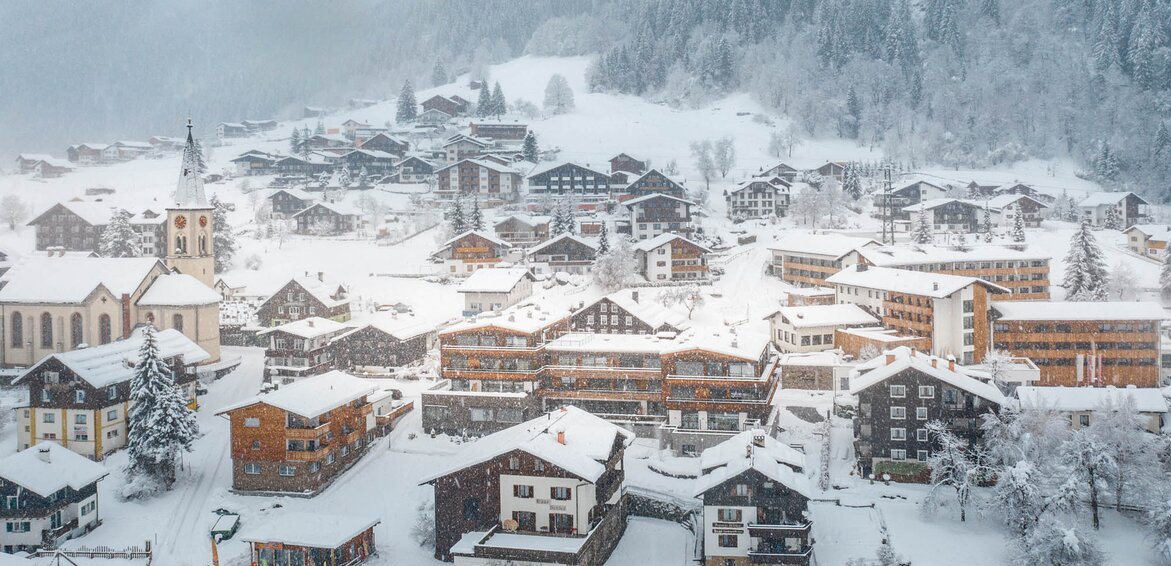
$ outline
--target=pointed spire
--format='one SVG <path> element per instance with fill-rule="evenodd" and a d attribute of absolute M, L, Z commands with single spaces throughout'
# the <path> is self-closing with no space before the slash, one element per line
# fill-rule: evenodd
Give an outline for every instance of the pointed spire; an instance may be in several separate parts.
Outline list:
<path fill-rule="evenodd" d="M 175 193 L 175 201 L 178 207 L 200 208 L 208 207 L 201 174 L 203 165 L 201 153 L 193 137 L 193 124 L 190 116 L 187 121 L 188 132 L 185 146 L 182 154 L 181 171 Z"/>

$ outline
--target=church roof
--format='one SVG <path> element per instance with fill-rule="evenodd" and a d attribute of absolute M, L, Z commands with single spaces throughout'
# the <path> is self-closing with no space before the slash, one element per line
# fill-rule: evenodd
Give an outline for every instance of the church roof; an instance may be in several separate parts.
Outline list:
<path fill-rule="evenodd" d="M 198 149 L 195 145 L 192 132 L 193 126 L 189 118 L 187 125 L 188 133 L 185 146 L 182 153 L 181 172 L 177 184 L 174 197 L 175 203 L 174 209 L 204 209 L 209 208 L 206 197 L 198 161 Z"/>
<path fill-rule="evenodd" d="M 0 303 L 65 304 L 82 303 L 101 284 L 116 297 L 134 293 L 156 266 L 166 269 L 157 258 L 110 258 L 52 257 L 30 256 L 21 261 L 4 276 L 6 283 L 0 290 Z"/>
<path fill-rule="evenodd" d="M 141 306 L 187 306 L 216 304 L 220 302 L 221 295 L 191 275 L 176 273 L 156 278 L 137 303 Z"/>

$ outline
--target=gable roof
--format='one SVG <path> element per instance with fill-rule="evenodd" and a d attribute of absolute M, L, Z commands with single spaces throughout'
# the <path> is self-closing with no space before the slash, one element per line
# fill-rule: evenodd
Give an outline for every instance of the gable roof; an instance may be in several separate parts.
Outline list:
<path fill-rule="evenodd" d="M 372 381 L 356 377 L 337 370 L 333 370 L 322 374 L 306 377 L 268 393 L 261 394 L 219 409 L 216 414 L 221 415 L 256 404 L 265 404 L 307 418 L 315 418 L 331 410 L 376 392 L 378 388 Z"/>
<path fill-rule="evenodd" d="M 622 309 L 656 329 L 665 325 L 681 330 L 691 326 L 685 310 L 665 307 L 658 301 L 649 296 L 636 301 L 629 290 L 621 290 L 599 298 L 577 310 L 583 311 L 603 300 L 608 300 Z"/>
<path fill-rule="evenodd" d="M 139 327 L 133 331 L 130 337 L 107 344 L 48 355 L 13 381 L 13 385 L 22 381 L 50 359 L 55 359 L 93 387 L 98 388 L 130 380 L 134 372 L 132 365 L 138 361 L 143 339 L 144 327 Z M 165 359 L 181 356 L 185 365 L 195 364 L 209 359 L 211 355 L 176 329 L 157 330 L 155 335 L 160 358 Z"/>
<path fill-rule="evenodd" d="M 797 306 L 788 306 L 782 307 L 769 316 L 769 318 L 779 314 L 795 328 L 807 328 L 844 325 L 873 325 L 881 323 L 878 319 L 857 305 L 850 303 L 841 304 Z"/>
<path fill-rule="evenodd" d="M 855 372 L 866 371 L 851 378 L 850 394 L 855 395 L 907 369 L 913 369 L 947 384 L 997 404 L 1004 406 L 1006 399 L 1002 392 L 995 386 L 965 374 L 966 369 L 956 364 L 955 370 L 949 369 L 949 361 L 922 353 L 917 352 L 905 346 L 901 346 L 886 352 L 870 361 L 858 365 Z M 888 357 L 894 357 L 893 361 L 888 361 Z"/>
<path fill-rule="evenodd" d="M 11 303 L 51 303 L 60 304 L 81 303 L 101 285 L 116 297 L 134 293 L 146 280 L 148 276 L 156 267 L 166 272 L 166 268 L 158 258 L 98 258 L 69 256 L 61 257 L 26 256 L 4 275 L 5 285 L 0 288 L 0 302 Z"/>
<path fill-rule="evenodd" d="M 482 147 L 491 147 L 491 143 L 487 141 L 464 134 L 457 134 L 446 139 L 440 147 L 447 147 L 447 146 L 462 142 L 467 142 Z"/>
<path fill-rule="evenodd" d="M 275 517 L 266 517 L 251 526 L 246 527 L 240 539 L 245 542 L 267 542 L 321 549 L 338 549 L 362 533 L 380 523 L 380 519 L 363 516 L 347 515 L 331 515 L 314 512 L 281 512 Z"/>
<path fill-rule="evenodd" d="M 551 217 L 547 216 L 538 216 L 523 214 L 512 214 L 505 217 L 499 218 L 493 225 L 494 228 L 498 227 L 502 224 L 511 220 L 515 220 L 530 227 L 535 227 L 543 224 L 547 224 L 551 221 Z"/>
<path fill-rule="evenodd" d="M 1029 200 L 1043 208 L 1049 208 L 1049 205 L 1033 197 L 1026 194 L 1000 194 L 987 200 L 986 204 L 990 210 L 1001 210 L 1021 200 Z"/>
<path fill-rule="evenodd" d="M 437 170 L 437 173 L 460 165 L 464 163 L 471 163 L 500 173 L 519 174 L 521 173 L 514 168 L 497 162 L 485 159 L 480 159 L 466 158 L 459 161 L 447 165 Z"/>
<path fill-rule="evenodd" d="M 780 193 L 788 193 L 791 186 L 791 184 L 777 176 L 781 184 L 774 184 L 769 177 L 754 177 L 740 181 L 727 191 L 730 195 L 745 190 L 749 189 L 758 184 L 762 185 L 767 188 Z"/>
<path fill-rule="evenodd" d="M 555 162 L 544 162 L 535 166 L 528 174 L 528 178 L 548 172 L 554 169 L 568 165 L 587 170 L 608 180 L 610 175 L 608 173 L 602 172 L 587 165 L 583 165 L 575 162 L 567 161 L 557 161 Z"/>
<path fill-rule="evenodd" d="M 981 204 L 964 199 L 946 198 L 939 198 L 926 200 L 916 204 L 904 207 L 900 210 L 908 212 L 919 212 L 925 210 L 929 210 L 950 204 L 957 203 L 965 206 L 982 209 L 983 207 Z"/>
<path fill-rule="evenodd" d="M 157 277 L 150 285 L 137 302 L 141 306 L 188 306 L 218 304 L 221 300 L 221 295 L 191 275 L 174 273 Z"/>
<path fill-rule="evenodd" d="M 848 267 L 826 279 L 827 283 L 861 287 L 938 298 L 944 298 L 972 284 L 981 284 L 987 286 L 989 291 L 1007 293 L 1008 289 L 981 279 L 971 277 L 924 272 L 882 267 L 867 267 L 861 270 L 857 265 Z"/>
<path fill-rule="evenodd" d="M 624 201 L 623 206 L 630 207 L 656 199 L 668 199 L 691 206 L 695 206 L 697 204 L 691 201 L 663 193 L 652 193 Z"/>
<path fill-rule="evenodd" d="M 294 188 L 281 188 L 283 189 L 278 189 L 269 194 L 267 198 L 270 199 L 275 195 L 279 193 L 283 193 L 303 201 L 313 201 L 320 200 L 322 195 L 314 194 L 302 189 Z"/>
<path fill-rule="evenodd" d="M 114 207 L 107 203 L 86 201 L 62 201 L 52 205 L 25 224 L 32 227 L 59 206 L 78 216 L 86 222 L 95 226 L 108 225 Z"/>
<path fill-rule="evenodd" d="M 678 239 L 697 247 L 705 253 L 711 253 L 711 250 L 693 241 L 673 233 L 665 233 L 649 239 L 640 241 L 632 246 L 637 251 L 649 252 L 663 245 Z"/>
<path fill-rule="evenodd" d="M 1132 192 L 1100 192 L 1091 194 L 1077 205 L 1080 207 L 1086 207 L 1106 205 L 1115 205 L 1130 196 L 1133 196 L 1143 204 L 1149 204 L 1145 199 Z"/>
<path fill-rule="evenodd" d="M 435 330 L 434 324 L 420 322 L 410 317 L 396 317 L 384 312 L 363 320 L 361 324 L 336 336 L 332 340 L 341 340 L 365 328 L 372 328 L 385 333 L 400 341 L 404 341 Z"/>
<path fill-rule="evenodd" d="M 1098 302 L 1026 301 L 993 301 L 990 306 L 998 313 L 997 321 L 1076 321 L 1097 320 L 1112 321 L 1117 320 L 1154 321 L 1171 319 L 1161 304 L 1156 302 L 1126 302 L 1120 301 Z"/>
<path fill-rule="evenodd" d="M 459 285 L 456 292 L 465 293 L 505 293 L 510 292 L 524 279 L 535 280 L 527 268 L 487 268 L 476 270 Z"/>
<path fill-rule="evenodd" d="M 264 335 L 277 331 L 308 339 L 317 337 L 345 330 L 347 326 L 334 320 L 317 317 L 309 317 L 307 318 L 260 330 L 256 335 Z"/>
<path fill-rule="evenodd" d="M 766 477 L 807 498 L 812 498 L 813 490 L 807 477 L 794 471 L 792 467 L 776 459 L 774 451 L 752 445 L 751 441 L 746 445 L 739 444 L 739 434 L 721 444 L 737 441 L 735 448 L 740 448 L 739 455 L 729 455 L 729 459 L 723 464 L 708 470 L 695 481 L 693 492 L 695 497 L 699 497 L 714 488 L 750 470 L 755 470 Z M 704 456 L 712 448 L 704 451 Z M 745 431 L 751 433 L 755 431 Z"/>
<path fill-rule="evenodd" d="M 836 258 L 840 258 L 859 248 L 872 245 L 880 245 L 878 241 L 871 238 L 848 236 L 840 234 L 829 233 L 825 234 L 801 234 L 785 236 L 769 247 L 770 250 L 815 255 L 821 255 Z"/>
<path fill-rule="evenodd" d="M 656 169 L 653 168 L 640 175 L 633 181 L 627 184 L 626 189 L 627 189 L 643 180 L 645 178 L 653 174 L 663 177 L 680 189 L 683 189 L 682 184 L 678 181 L 663 173 Z"/>
<path fill-rule="evenodd" d="M 45 441 L 0 460 L 0 477 L 31 491 L 42 497 L 47 497 L 67 487 L 77 491 L 106 477 L 109 473 L 105 466 L 70 450 L 53 441 Z"/>
<path fill-rule="evenodd" d="M 1123 231 L 1125 233 L 1133 231 L 1137 231 L 1148 237 L 1157 235 L 1161 235 L 1171 231 L 1171 225 L 1157 224 L 1136 224 L 1131 226 Z"/>
<path fill-rule="evenodd" d="M 363 212 L 346 203 L 341 203 L 318 201 L 311 204 L 305 208 L 293 214 L 291 218 L 295 218 L 316 208 L 322 208 L 330 211 L 336 214 L 344 216 L 363 216 Z"/>
<path fill-rule="evenodd" d="M 514 451 L 523 451 L 592 483 L 597 481 L 606 470 L 603 462 L 609 458 L 615 442 L 620 439 L 624 446 L 629 446 L 636 437 L 633 433 L 574 406 L 565 406 L 525 422 L 481 438 L 454 455 L 452 464 L 423 478 L 419 485 L 430 483 L 440 478 Z M 563 436 L 564 443 L 558 442 L 558 436 Z"/>
<path fill-rule="evenodd" d="M 992 245 L 979 245 L 963 250 L 942 246 L 917 245 L 896 245 L 860 248 L 858 252 L 867 262 L 879 267 L 892 267 L 954 262 L 1015 261 L 1050 260 L 1050 256 L 1042 253 L 1016 250 L 1008 247 Z"/>
<path fill-rule="evenodd" d="M 469 230 L 455 236 L 442 244 L 441 249 L 449 247 L 461 239 L 470 235 L 474 235 L 485 239 L 493 243 L 506 248 L 510 247 L 510 244 L 484 231 Z"/>
<path fill-rule="evenodd" d="M 749 429 L 738 433 L 719 443 L 704 450 L 700 457 L 701 469 L 705 471 L 717 467 L 726 465 L 736 460 L 745 458 L 746 452 L 746 447 L 752 445 L 754 453 L 772 458 L 775 462 L 802 469 L 806 469 L 806 455 L 768 435 L 761 429 Z M 754 445 L 754 439 L 763 438 L 763 446 Z"/>
<path fill-rule="evenodd" d="M 554 244 L 565 240 L 569 240 L 596 252 L 597 246 L 571 233 L 564 232 L 533 247 L 528 250 L 528 255 L 533 255 L 539 253 L 546 248 Z"/>
<path fill-rule="evenodd" d="M 1153 413 L 1165 413 L 1169 411 L 1168 402 L 1161 390 L 1154 388 L 1137 388 L 1132 386 L 1120 388 L 1114 387 L 1019 386 L 1016 390 L 1016 395 L 1022 408 L 1068 412 L 1093 412 L 1107 407 L 1118 408 L 1126 398 L 1132 399 L 1138 412 Z"/>

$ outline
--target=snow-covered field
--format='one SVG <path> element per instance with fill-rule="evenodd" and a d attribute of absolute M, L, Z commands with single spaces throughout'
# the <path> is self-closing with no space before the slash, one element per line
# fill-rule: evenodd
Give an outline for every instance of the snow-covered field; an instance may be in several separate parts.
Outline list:
<path fill-rule="evenodd" d="M 231 481 L 227 420 L 214 415 L 217 409 L 256 393 L 261 382 L 262 352 L 257 349 L 225 348 L 225 353 L 242 355 L 245 363 L 233 373 L 211 385 L 198 417 L 203 436 L 186 457 L 184 474 L 173 491 L 148 502 L 122 502 L 117 499 L 126 454 L 117 454 L 104 463 L 113 472 L 101 485 L 103 526 L 69 545 L 123 547 L 153 540 L 157 565 L 190 566 L 210 564 L 210 547 L 206 532 L 214 508 L 227 508 L 243 515 L 242 535 L 276 509 L 377 515 L 383 522 L 374 529 L 381 557 L 374 564 L 430 564 L 436 561 L 409 536 L 417 505 L 430 497 L 430 488 L 417 486 L 417 479 L 446 460 L 460 445 L 444 437 L 433 439 L 421 433 L 418 411 L 411 413 L 395 431 L 372 446 L 370 453 L 323 493 L 312 499 L 237 496 L 228 492 Z M 494 67 L 490 75 L 501 83 L 509 100 L 523 99 L 540 104 L 549 75 L 564 74 L 576 93 L 576 112 L 531 123 L 543 148 L 560 147 L 562 158 L 599 166 L 619 151 L 650 159 L 655 167 L 675 160 L 692 185 L 699 183 L 687 147 L 693 140 L 735 136 L 738 162 L 728 177 L 713 183 L 704 228 L 734 242 L 733 229 L 758 235 L 758 242 L 723 253 L 712 262 L 725 270 L 696 318 L 716 322 L 747 319 L 756 325 L 785 295 L 785 284 L 763 275 L 769 244 L 781 235 L 804 231 L 787 221 L 777 226 L 754 221 L 735 226 L 725 220 L 721 190 L 774 160 L 767 153 L 770 125 L 752 117 L 764 111 L 746 95 L 736 94 L 699 109 L 678 109 L 633 97 L 585 92 L 586 58 L 524 58 Z M 230 221 L 242 233 L 236 265 L 226 276 L 247 286 L 247 294 L 266 294 L 295 275 L 320 272 L 351 286 L 359 321 L 376 304 L 405 302 L 420 321 L 437 325 L 459 317 L 463 302 L 452 285 L 393 275 L 433 273 L 435 266 L 426 260 L 442 237 L 437 227 L 391 247 L 376 245 L 371 238 L 318 238 L 291 236 L 283 241 L 253 237 L 254 201 L 232 180 L 207 186 L 209 191 L 236 205 Z M 818 565 L 839 565 L 854 557 L 872 556 L 879 541 L 879 525 L 887 525 L 895 550 L 916 564 L 965 565 L 1004 563 L 1010 557 L 1002 530 L 977 515 L 962 523 L 946 513 L 928 518 L 919 513 L 924 487 L 874 484 L 851 475 L 850 428 L 840 422 L 833 433 L 833 489 L 812 507 Z M 60 179 L 40 181 L 17 175 L 0 176 L 0 196 L 17 193 L 37 214 L 53 203 L 81 196 L 87 187 L 108 186 L 118 191 L 104 201 L 134 210 L 163 207 L 178 175 L 178 156 L 81 169 Z M 636 517 L 609 563 L 619 565 L 672 566 L 690 562 L 695 536 L 678 524 Z M 1098 188 L 1074 176 L 1073 165 L 1027 162 L 1005 170 L 968 172 L 925 168 L 923 177 L 955 181 L 1026 182 L 1050 192 L 1078 195 Z M 641 443 L 627 454 L 630 485 L 690 498 L 690 480 L 665 477 L 652 469 L 685 469 L 690 463 L 663 457 Z M 1107 512 L 1100 538 L 1114 565 L 1155 563 L 1141 527 L 1132 517 Z M 828 160 L 879 160 L 880 154 L 841 140 L 811 140 L 796 146 L 790 164 L 814 168 Z M 1098 231 L 1109 265 L 1128 265 L 1147 297 L 1157 284 L 1159 265 L 1124 251 L 1120 232 Z M 267 138 L 250 138 L 213 149 L 211 170 L 228 169 L 230 159 L 248 149 L 287 152 L 284 138 L 292 127 L 314 127 L 316 120 L 284 123 Z M 1028 247 L 1053 256 L 1051 282 L 1060 282 L 1072 224 L 1050 223 L 1028 234 Z M 532 300 L 561 309 L 604 293 L 585 280 L 566 287 L 538 288 Z M 336 127 L 349 117 L 379 125 L 394 119 L 393 100 L 325 118 L 326 127 Z M 35 252 L 32 228 L 0 229 L 0 249 L 16 259 Z M 782 408 L 787 441 L 803 445 L 813 455 L 819 447 L 812 426 Z M 829 409 L 830 397 L 780 392 L 777 403 Z M 239 536 L 219 547 L 224 564 L 244 565 L 246 549 Z M 377 195 L 396 211 L 412 209 L 408 194 L 383 192 Z M 475 97 L 460 86 L 451 85 L 417 93 L 419 101 L 437 93 Z M 15 433 L 10 425 L 0 431 L 0 456 L 15 450 Z M 396 381 L 410 401 L 431 381 Z M 864 215 L 853 219 L 861 233 L 875 231 L 875 221 Z M 0 404 L 9 407 L 20 404 L 20 393 L 4 392 Z M 262 269 L 245 270 L 243 257 L 260 256 Z M 176 118 L 174 135 L 181 135 L 181 117 Z M 249 179 L 254 188 L 265 180 Z"/>

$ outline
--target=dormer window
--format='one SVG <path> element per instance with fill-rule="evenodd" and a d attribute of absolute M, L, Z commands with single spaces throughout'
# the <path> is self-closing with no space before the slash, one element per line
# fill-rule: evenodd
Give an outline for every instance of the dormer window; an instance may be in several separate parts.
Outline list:
<path fill-rule="evenodd" d="M 84 403 L 86 398 L 86 391 L 78 389 L 80 390 L 75 390 L 75 403 Z"/>

